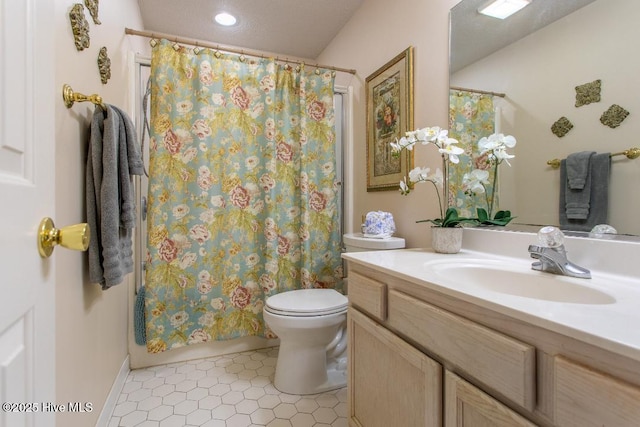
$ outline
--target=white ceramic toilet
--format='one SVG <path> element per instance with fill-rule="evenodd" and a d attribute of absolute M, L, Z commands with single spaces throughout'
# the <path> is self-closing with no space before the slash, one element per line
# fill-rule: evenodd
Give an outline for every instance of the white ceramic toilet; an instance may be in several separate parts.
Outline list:
<path fill-rule="evenodd" d="M 263 311 L 265 322 L 280 339 L 280 345 L 274 383 L 275 387 L 281 392 L 301 395 L 319 393 L 347 386 L 347 339 L 346 322 L 348 301 L 347 297 L 332 289 L 302 289 L 280 293 L 267 298 Z M 361 233 L 343 235 L 346 251 L 366 251 L 404 248 L 405 242 L 403 238 L 391 237 L 384 239 L 364 238 Z"/>
<path fill-rule="evenodd" d="M 280 345 L 276 368 L 274 385 L 281 392 L 301 395 L 318 393 L 346 386 L 347 345 L 346 320 L 348 298 L 333 289 L 302 289 L 280 293 L 267 298 L 263 313 L 265 322 L 280 339 Z"/>

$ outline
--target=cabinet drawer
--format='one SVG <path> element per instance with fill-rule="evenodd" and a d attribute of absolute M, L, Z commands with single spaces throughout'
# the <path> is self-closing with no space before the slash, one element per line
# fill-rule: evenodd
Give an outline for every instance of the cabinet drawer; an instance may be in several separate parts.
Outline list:
<path fill-rule="evenodd" d="M 574 363 L 563 357 L 555 357 L 555 390 L 556 398 L 555 421 L 557 425 L 563 427 L 567 426 L 586 427 L 593 426 L 620 427 L 631 426 L 636 427 L 640 425 L 640 388 L 605 374 Z"/>
<path fill-rule="evenodd" d="M 354 272 L 350 272 L 348 278 L 348 295 L 349 303 L 382 322 L 387 318 L 387 286 L 383 283 Z"/>
<path fill-rule="evenodd" d="M 526 409 L 533 410 L 535 405 L 535 347 L 526 344 L 439 308 L 391 289 L 388 299 L 388 323 L 391 327 L 417 343 L 439 358 L 447 361 L 459 371 L 481 382 Z"/>

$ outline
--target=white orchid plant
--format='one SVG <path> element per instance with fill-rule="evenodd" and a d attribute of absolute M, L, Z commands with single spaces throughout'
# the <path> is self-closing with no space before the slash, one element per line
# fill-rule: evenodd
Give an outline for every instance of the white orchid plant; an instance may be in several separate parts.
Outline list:
<path fill-rule="evenodd" d="M 513 136 L 497 133 L 489 136 L 481 138 L 478 142 L 478 148 L 480 152 L 480 156 L 486 155 L 487 169 L 475 169 L 471 172 L 463 175 L 463 184 L 466 194 L 471 195 L 485 194 L 485 198 L 487 209 L 481 208 L 477 208 L 477 219 L 479 223 L 490 225 L 505 225 L 513 219 L 509 210 L 500 210 L 492 217 L 496 197 L 496 191 L 498 175 L 498 166 L 504 161 L 510 166 L 509 160 L 516 156 L 507 152 L 507 149 L 515 147 L 517 141 Z M 489 181 L 490 173 L 488 169 L 493 168 L 493 183 Z M 487 186 L 492 183 L 490 195 Z"/>
<path fill-rule="evenodd" d="M 465 222 L 475 222 L 475 219 L 459 217 L 457 210 L 453 207 L 446 208 L 448 203 L 447 188 L 448 167 L 450 163 L 456 164 L 460 162 L 458 156 L 465 151 L 456 145 L 458 141 L 448 136 L 448 130 L 437 127 L 428 127 L 408 132 L 400 139 L 390 143 L 394 155 L 399 156 L 402 150 L 412 150 L 417 143 L 424 145 L 434 144 L 442 156 L 444 173 L 439 167 L 433 174 L 429 168 L 416 167 L 409 172 L 409 184 L 405 178 L 400 183 L 400 191 L 402 195 L 407 195 L 412 191 L 412 184 L 429 182 L 434 186 L 438 199 L 440 218 L 416 221 L 420 222 L 430 222 L 439 227 L 455 227 Z"/>

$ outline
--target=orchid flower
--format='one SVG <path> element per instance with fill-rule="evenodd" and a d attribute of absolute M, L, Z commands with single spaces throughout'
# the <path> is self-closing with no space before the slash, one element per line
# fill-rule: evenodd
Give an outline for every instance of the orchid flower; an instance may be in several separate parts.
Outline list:
<path fill-rule="evenodd" d="M 409 172 L 409 180 L 412 182 L 416 183 L 426 181 L 428 180 L 428 175 L 430 171 L 430 168 L 423 168 L 417 167 L 415 168 Z"/>
<path fill-rule="evenodd" d="M 473 194 L 481 194 L 486 192 L 485 185 L 489 185 L 489 173 L 487 170 L 475 169 L 470 173 L 465 173 L 463 177 L 463 185 L 467 191 Z"/>
<path fill-rule="evenodd" d="M 502 147 L 499 148 L 493 151 L 493 155 L 496 159 L 498 163 L 500 163 L 504 160 L 510 167 L 511 165 L 508 160 L 514 158 L 515 156 L 510 154 L 506 152 L 506 148 Z"/>
<path fill-rule="evenodd" d="M 390 142 L 390 145 L 392 149 L 392 153 L 397 154 L 398 154 L 404 149 L 411 151 L 416 142 L 414 139 L 412 142 L 411 138 L 405 136 L 394 142 Z"/>
<path fill-rule="evenodd" d="M 484 184 L 488 184 L 489 171 L 483 171 L 487 174 L 486 182 L 479 181 L 473 182 L 471 176 L 469 181 L 466 185 L 467 191 L 474 193 L 485 193 L 488 212 L 483 212 L 487 219 L 480 218 L 482 209 L 478 209 L 478 217 L 482 223 L 497 223 L 504 225 L 511 220 L 510 211 L 499 211 L 492 220 L 492 214 L 496 197 L 496 187 L 498 180 L 498 167 L 504 160 L 510 167 L 511 165 L 508 160 L 514 158 L 515 156 L 507 152 L 507 148 L 513 148 L 516 144 L 516 139 L 512 136 L 499 133 L 481 138 L 478 142 L 478 147 L 481 155 L 487 154 L 488 163 L 493 167 L 493 182 L 491 194 L 487 193 Z M 478 184 L 483 187 L 483 191 L 480 191 Z M 472 173 L 480 174 L 475 169 Z"/>
<path fill-rule="evenodd" d="M 403 181 L 400 181 L 400 191 L 402 195 L 406 195 L 410 193 L 410 189 L 406 182 L 406 176 Z"/>
<path fill-rule="evenodd" d="M 481 155 L 488 153 L 489 159 L 494 160 L 499 164 L 504 160 L 510 166 L 508 159 L 514 158 L 516 156 L 506 153 L 507 148 L 511 148 L 515 147 L 517 141 L 513 136 L 509 135 L 506 136 L 500 133 L 501 134 L 493 134 L 488 137 L 481 138 L 478 142 L 478 147 Z"/>
<path fill-rule="evenodd" d="M 437 185 L 441 187 L 444 185 L 444 178 L 443 171 L 439 168 L 437 168 L 435 173 L 429 179 Z"/>
<path fill-rule="evenodd" d="M 438 151 L 446 156 L 451 163 L 458 164 L 459 160 L 458 155 L 464 153 L 464 149 L 456 146 L 458 142 L 456 139 L 450 138 L 446 138 L 446 140 L 443 140 L 441 148 L 440 147 Z"/>
<path fill-rule="evenodd" d="M 423 145 L 434 144 L 442 157 L 444 172 L 439 167 L 432 175 L 429 168 L 414 167 L 408 174 L 409 183 L 429 182 L 434 185 L 438 199 L 438 205 L 440 212 L 440 218 L 427 220 L 440 227 L 454 227 L 464 222 L 472 222 L 472 219 L 458 217 L 456 208 L 447 208 L 448 201 L 447 170 L 449 163 L 459 164 L 458 155 L 464 153 L 464 149 L 457 146 L 458 141 L 448 136 L 448 130 L 436 126 L 422 128 L 406 132 L 404 136 L 390 143 L 391 149 L 394 156 L 398 156 L 402 150 L 413 150 L 414 145 L 419 142 Z M 412 191 L 407 181 L 407 176 L 398 184 L 401 195 L 407 195 Z"/>

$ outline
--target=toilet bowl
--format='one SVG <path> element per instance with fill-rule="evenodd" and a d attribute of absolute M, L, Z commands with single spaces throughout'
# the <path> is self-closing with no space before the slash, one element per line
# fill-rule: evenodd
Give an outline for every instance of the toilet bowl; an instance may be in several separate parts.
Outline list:
<path fill-rule="evenodd" d="M 346 386 L 347 348 L 346 318 L 348 298 L 333 289 L 302 289 L 280 293 L 267 298 L 263 311 L 264 319 L 268 326 L 281 339 L 276 368 L 274 385 L 281 392 L 300 395 L 320 393 Z"/>

